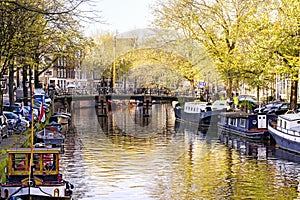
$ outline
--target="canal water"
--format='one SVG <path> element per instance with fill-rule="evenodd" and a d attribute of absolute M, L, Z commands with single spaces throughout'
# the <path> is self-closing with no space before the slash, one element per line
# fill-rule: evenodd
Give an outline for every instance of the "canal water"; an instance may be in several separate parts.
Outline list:
<path fill-rule="evenodd" d="M 61 161 L 62 172 L 65 179 L 73 183 L 75 187 L 73 196 L 75 200 L 93 200 L 98 199 L 117 200 L 163 200 L 174 199 L 178 200 L 213 199 L 300 199 L 299 187 L 300 156 L 295 155 L 276 148 L 273 144 L 258 143 L 237 138 L 227 135 L 220 135 L 216 126 L 204 131 L 195 125 L 181 122 L 175 120 L 172 105 L 153 105 L 150 117 L 144 117 L 140 107 L 126 108 L 118 107 L 106 117 L 97 117 L 95 108 L 77 104 L 73 106 L 72 117 L 72 131 L 67 134 L 66 139 L 65 152 Z"/>

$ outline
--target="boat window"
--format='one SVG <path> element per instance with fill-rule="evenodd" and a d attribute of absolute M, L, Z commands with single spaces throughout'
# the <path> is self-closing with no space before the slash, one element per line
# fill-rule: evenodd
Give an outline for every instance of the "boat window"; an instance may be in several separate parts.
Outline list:
<path fill-rule="evenodd" d="M 240 127 L 241 127 L 245 128 L 246 126 L 246 119 L 240 119 Z"/>
<path fill-rule="evenodd" d="M 283 128 L 286 129 L 286 125 L 287 125 L 286 121 L 284 121 Z"/>
<path fill-rule="evenodd" d="M 23 154 L 13 154 L 12 157 L 12 166 L 14 171 L 25 171 L 26 169 L 26 155 L 25 153 Z"/>
<path fill-rule="evenodd" d="M 238 121 L 237 117 L 234 121 L 234 126 L 237 126 L 238 125 Z"/>
<path fill-rule="evenodd" d="M 297 121 L 297 124 L 300 124 L 300 121 Z"/>
<path fill-rule="evenodd" d="M 279 123 L 279 127 L 282 127 L 282 120 L 280 118 Z"/>
<path fill-rule="evenodd" d="M 56 155 L 54 154 L 43 154 L 43 166 L 45 170 L 55 170 L 56 166 Z"/>
<path fill-rule="evenodd" d="M 40 171 L 40 154 L 34 154 L 33 157 L 33 167 L 35 171 Z"/>
<path fill-rule="evenodd" d="M 232 118 L 228 118 L 228 123 L 229 125 L 233 125 L 233 119 Z"/>

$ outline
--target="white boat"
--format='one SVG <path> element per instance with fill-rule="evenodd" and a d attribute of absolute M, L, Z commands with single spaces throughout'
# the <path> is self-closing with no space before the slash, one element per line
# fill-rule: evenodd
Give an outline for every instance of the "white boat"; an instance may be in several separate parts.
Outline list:
<path fill-rule="evenodd" d="M 196 123 L 202 126 L 206 126 L 207 127 L 212 125 L 217 126 L 217 120 L 218 116 L 222 110 L 218 110 L 212 111 L 211 105 L 210 104 L 209 106 L 207 102 L 200 102 L 195 101 L 191 102 L 185 102 L 183 108 L 182 108 L 180 104 L 176 104 L 174 108 L 175 117 L 184 121 Z"/>
<path fill-rule="evenodd" d="M 288 150 L 293 152 L 300 153 L 300 114 L 298 113 L 285 113 L 287 114 L 280 115 L 278 116 L 277 121 L 276 121 L 269 123 L 268 128 L 269 133 L 270 133 L 280 148 Z"/>

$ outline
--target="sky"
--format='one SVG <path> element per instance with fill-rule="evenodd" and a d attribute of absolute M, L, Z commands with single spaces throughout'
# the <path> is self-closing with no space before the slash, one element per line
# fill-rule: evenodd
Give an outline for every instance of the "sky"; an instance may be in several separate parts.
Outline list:
<path fill-rule="evenodd" d="M 108 31 L 113 32 L 121 33 L 141 28 L 146 28 L 151 26 L 151 21 L 153 18 L 150 8 L 150 4 L 153 4 L 155 0 L 94 0 L 96 5 L 93 9 L 100 11 L 100 15 L 107 24 L 91 24 L 87 25 L 87 34 L 95 34 L 98 32 Z"/>

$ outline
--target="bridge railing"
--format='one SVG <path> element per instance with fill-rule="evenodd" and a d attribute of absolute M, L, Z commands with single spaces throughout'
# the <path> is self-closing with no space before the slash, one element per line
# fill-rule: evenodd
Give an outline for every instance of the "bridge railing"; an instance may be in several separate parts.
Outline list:
<path fill-rule="evenodd" d="M 113 94 L 124 94 L 131 95 L 129 94 L 136 95 L 148 95 L 167 96 L 187 96 L 194 97 L 195 93 L 191 91 L 181 92 L 167 92 L 166 90 L 162 89 L 146 89 L 148 88 L 132 90 L 133 89 L 124 89 L 116 88 L 116 89 L 105 87 L 101 87 L 103 88 L 84 89 L 86 88 L 81 89 L 65 90 L 59 90 L 57 96 L 68 96 L 70 95 L 75 96 L 94 95 L 99 95 L 108 94 L 106 95 Z"/>

